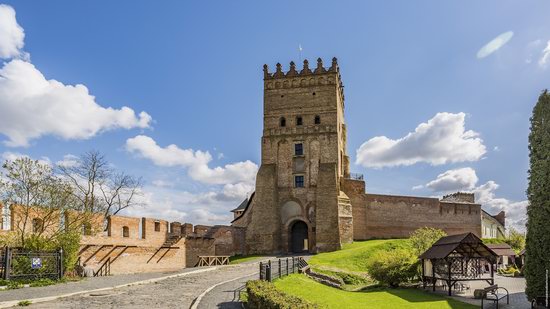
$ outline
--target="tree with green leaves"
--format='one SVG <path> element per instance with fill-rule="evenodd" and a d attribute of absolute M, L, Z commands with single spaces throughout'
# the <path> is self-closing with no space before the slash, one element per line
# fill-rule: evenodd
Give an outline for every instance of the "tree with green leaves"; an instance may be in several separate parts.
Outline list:
<path fill-rule="evenodd" d="M 530 164 L 527 194 L 529 203 L 527 210 L 528 219 L 527 223 L 525 276 L 527 285 L 526 292 L 528 299 L 545 295 L 545 277 L 546 269 L 550 270 L 550 93 L 545 89 L 539 97 L 538 101 L 534 108 L 531 120 L 531 131 L 529 137 Z"/>
<path fill-rule="evenodd" d="M 415 256 L 419 256 L 427 250 L 438 240 L 443 237 L 447 236 L 446 232 L 440 229 L 435 228 L 423 227 L 425 228 L 420 228 L 411 233 L 409 240 L 410 240 L 413 252 L 414 252 Z"/>

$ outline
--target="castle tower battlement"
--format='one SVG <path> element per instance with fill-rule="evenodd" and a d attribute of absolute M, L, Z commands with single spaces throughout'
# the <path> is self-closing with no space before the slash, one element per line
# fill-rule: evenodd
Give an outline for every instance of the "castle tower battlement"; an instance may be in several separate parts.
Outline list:
<path fill-rule="evenodd" d="M 320 58 L 317 59 L 317 67 L 312 70 L 309 66 L 309 62 L 306 58 L 303 62 L 303 66 L 301 70 L 297 70 L 296 65 L 293 60 L 290 63 L 288 71 L 284 72 L 281 64 L 277 62 L 275 72 L 271 73 L 270 74 L 268 65 L 264 64 L 263 68 L 264 76 L 264 88 L 269 90 L 276 89 L 303 88 L 307 88 L 313 86 L 336 85 L 343 105 L 344 103 L 344 96 L 343 85 L 336 56 L 332 60 L 331 66 L 326 68 L 323 65 L 323 60 Z"/>

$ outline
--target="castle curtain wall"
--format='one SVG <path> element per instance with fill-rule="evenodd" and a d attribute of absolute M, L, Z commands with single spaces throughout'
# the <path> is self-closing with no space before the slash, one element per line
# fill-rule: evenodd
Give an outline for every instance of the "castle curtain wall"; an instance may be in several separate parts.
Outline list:
<path fill-rule="evenodd" d="M 354 206 L 354 226 L 363 225 L 359 228 L 356 228 L 354 238 L 357 240 L 375 238 L 398 238 L 407 237 L 418 228 L 429 227 L 442 229 L 449 235 L 471 232 L 480 238 L 481 234 L 481 225 L 480 214 L 481 208 L 480 204 L 442 202 L 434 198 L 380 195 L 376 194 L 364 194 L 364 205 Z M 359 222 L 362 218 L 365 221 Z"/>

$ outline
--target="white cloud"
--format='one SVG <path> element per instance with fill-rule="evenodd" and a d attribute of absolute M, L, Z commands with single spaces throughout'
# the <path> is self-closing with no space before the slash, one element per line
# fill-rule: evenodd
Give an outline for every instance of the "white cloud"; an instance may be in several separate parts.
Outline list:
<path fill-rule="evenodd" d="M 470 190 L 474 188 L 478 180 L 475 170 L 469 167 L 465 167 L 467 168 L 462 168 L 450 170 L 438 175 L 436 179 L 429 182 L 424 186 L 429 188 L 435 192 L 453 192 L 457 191 Z"/>
<path fill-rule="evenodd" d="M 465 131 L 465 113 L 438 113 L 426 123 L 422 123 L 416 127 L 415 131 L 409 133 L 404 137 L 394 140 L 384 136 L 375 137 L 362 144 L 356 152 L 356 163 L 365 167 L 376 168 L 415 164 L 420 162 L 424 162 L 434 165 L 439 165 L 449 163 L 471 161 L 477 161 L 486 153 L 486 149 L 478 133 L 471 130 Z"/>
<path fill-rule="evenodd" d="M 159 187 L 170 188 L 174 186 L 175 185 L 171 182 L 162 180 L 156 180 L 152 181 L 152 183 L 154 186 Z"/>
<path fill-rule="evenodd" d="M 498 189 L 499 185 L 493 181 L 488 181 L 488 182 L 478 187 L 473 190 L 476 196 L 477 200 L 488 213 L 495 215 L 502 211 L 506 211 L 506 228 L 512 227 L 519 231 L 524 232 L 526 228 L 527 216 L 527 208 L 528 202 L 527 200 L 521 201 L 513 201 L 503 198 L 496 197 L 495 191 Z"/>
<path fill-rule="evenodd" d="M 129 152 L 137 154 L 142 157 L 151 160 L 155 165 L 169 167 L 180 166 L 188 169 L 188 175 L 193 179 L 208 184 L 222 184 L 253 183 L 258 169 L 257 165 L 249 160 L 226 165 L 222 167 L 209 168 L 208 163 L 213 160 L 209 152 L 204 152 L 199 150 L 195 151 L 192 149 L 182 149 L 173 144 L 161 148 L 152 138 L 143 135 L 139 135 L 126 141 L 126 148 Z"/>
<path fill-rule="evenodd" d="M 542 52 L 541 58 L 539 59 L 538 63 L 542 68 L 546 68 L 547 67 L 549 62 L 550 62 L 550 41 L 549 39 L 545 48 Z"/>
<path fill-rule="evenodd" d="M 79 163 L 80 158 L 77 156 L 70 154 L 65 154 L 62 160 L 56 162 L 56 165 L 69 168 L 70 167 L 74 167 L 78 165 Z"/>
<path fill-rule="evenodd" d="M 22 29 L 15 20 L 15 11 L 10 6 L 0 5 L 0 58 L 15 58 L 4 64 L 0 71 L 0 134 L 4 135 L 9 139 L 3 143 L 10 147 L 27 146 L 30 141 L 45 135 L 51 135 L 66 139 L 88 139 L 103 131 L 119 128 L 127 129 L 136 128 L 148 128 L 152 117 L 143 111 L 138 116 L 129 106 L 116 109 L 99 105 L 83 84 L 67 85 L 53 79 L 48 79 L 31 63 L 27 59 L 22 51 L 24 34 Z"/>
<path fill-rule="evenodd" d="M 9 146 L 27 146 L 30 140 L 46 135 L 54 135 L 66 139 L 85 139 L 90 138 L 103 131 L 118 128 L 130 129 L 135 128 L 147 128 L 152 118 L 147 113 L 141 112 L 137 117 L 133 110 L 127 107 L 122 107 L 121 109 L 105 108 L 97 104 L 94 97 L 90 95 L 87 88 L 83 85 L 72 86 L 63 84 L 55 80 L 48 80 L 31 63 L 16 59 L 4 65 L 0 72 L 0 123 L 0 132 L 10 139 L 4 143 Z"/>
<path fill-rule="evenodd" d="M 477 186 L 478 178 L 474 169 L 468 167 L 459 169 L 449 170 L 437 176 L 435 180 L 430 181 L 425 187 L 430 188 L 435 192 L 444 193 L 457 192 L 455 191 L 471 192 L 475 194 L 476 202 L 480 204 L 485 211 L 492 215 L 496 215 L 501 211 L 505 211 L 506 215 L 506 228 L 512 227 L 520 231 L 525 231 L 525 226 L 527 219 L 526 213 L 527 201 L 513 201 L 503 198 L 496 197 L 496 192 L 499 186 L 495 181 L 489 181 L 484 184 Z"/>
<path fill-rule="evenodd" d="M 9 58 L 16 57 L 20 56 L 20 51 L 24 45 L 24 38 L 25 36 L 23 28 L 17 23 L 15 10 L 11 6 L 0 4 L 0 58 Z"/>
<path fill-rule="evenodd" d="M 241 197 L 228 200 L 223 200 L 217 199 L 224 193 L 211 191 L 202 193 L 192 193 L 171 188 L 161 187 L 145 187 L 142 201 L 143 206 L 125 210 L 123 213 L 127 215 L 140 217 L 141 216 L 153 218 L 164 219 L 170 221 L 187 222 L 195 224 L 204 224 L 209 225 L 222 224 L 226 225 L 230 223 L 232 219 L 231 209 L 235 208 L 247 195 Z"/>
<path fill-rule="evenodd" d="M 481 59 L 486 57 L 500 49 L 503 46 L 512 38 L 514 33 L 512 31 L 508 31 L 499 35 L 481 48 L 478 52 L 477 54 L 477 58 Z"/>

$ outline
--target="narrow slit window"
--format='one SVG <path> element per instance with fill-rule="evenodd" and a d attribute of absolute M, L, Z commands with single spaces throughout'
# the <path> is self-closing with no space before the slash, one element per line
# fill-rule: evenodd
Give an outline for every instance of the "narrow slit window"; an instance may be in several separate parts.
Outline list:
<path fill-rule="evenodd" d="M 316 115 L 318 116 L 315 116 L 314 120 L 314 124 L 316 124 L 316 125 L 321 123 L 321 121 L 320 116 Z"/>
<path fill-rule="evenodd" d="M 280 120 L 280 127 L 286 127 L 286 119 L 283 117 L 281 117 Z"/>
<path fill-rule="evenodd" d="M 299 126 L 303 125 L 303 120 L 301 116 L 300 116 L 296 118 L 296 122 L 297 126 Z"/>
<path fill-rule="evenodd" d="M 159 221 L 155 221 L 154 224 L 154 228 L 155 232 L 160 232 L 160 223 Z"/>
<path fill-rule="evenodd" d="M 129 236 L 129 228 L 126 226 L 125 225 L 122 229 L 122 234 L 124 235 L 121 235 L 125 238 L 128 238 Z"/>

